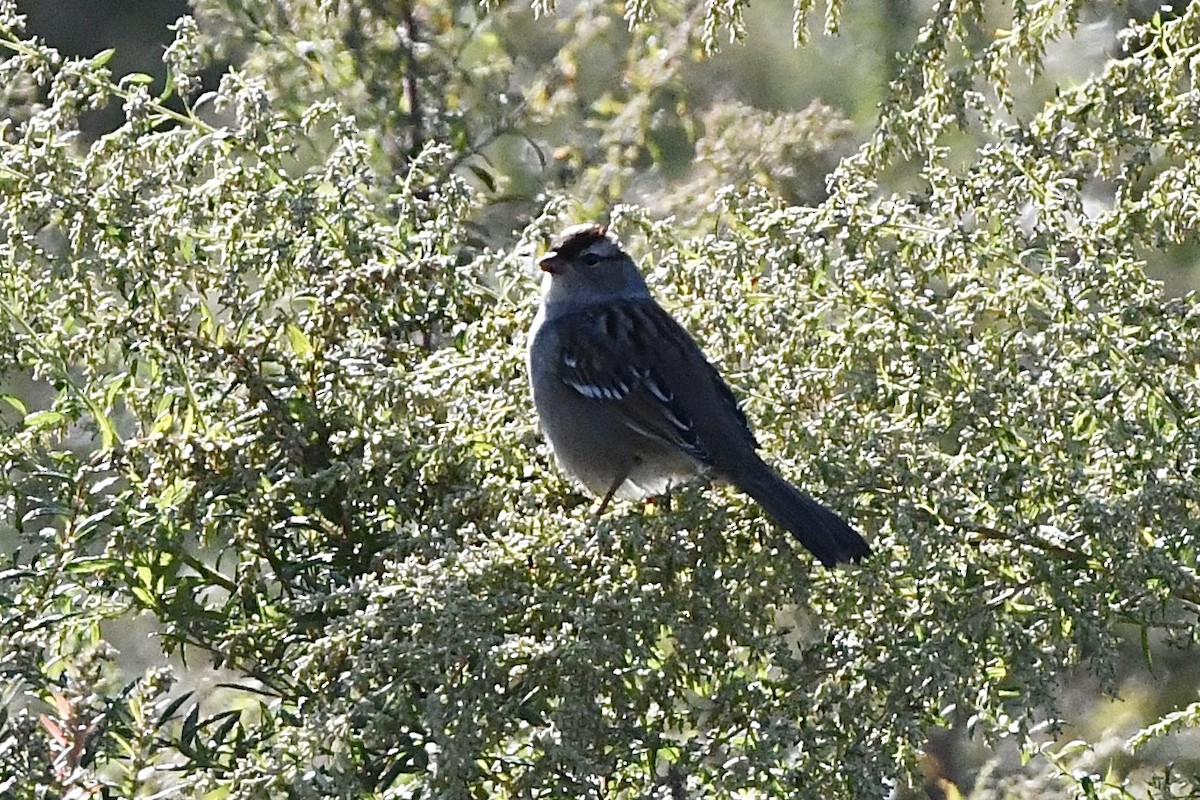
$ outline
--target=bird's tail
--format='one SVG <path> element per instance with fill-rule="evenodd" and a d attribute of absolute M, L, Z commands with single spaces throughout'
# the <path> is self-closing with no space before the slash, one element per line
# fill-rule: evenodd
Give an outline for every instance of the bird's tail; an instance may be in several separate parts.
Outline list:
<path fill-rule="evenodd" d="M 766 464 L 760 460 L 755 468 L 743 471 L 735 485 L 756 501 L 770 517 L 789 531 L 827 568 L 841 562 L 858 561 L 870 552 L 869 546 L 860 534 L 831 510 L 787 482 Z"/>

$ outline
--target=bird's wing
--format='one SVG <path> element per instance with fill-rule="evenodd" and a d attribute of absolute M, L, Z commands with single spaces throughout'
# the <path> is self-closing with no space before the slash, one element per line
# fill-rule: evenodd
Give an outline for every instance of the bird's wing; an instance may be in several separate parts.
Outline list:
<path fill-rule="evenodd" d="M 562 327 L 562 345 L 556 366 L 558 379 L 579 394 L 616 412 L 624 426 L 655 441 L 677 447 L 705 465 L 714 466 L 709 449 L 719 426 L 725 439 L 731 429 L 733 437 L 752 448 L 758 447 L 747 420 L 731 390 L 705 358 L 693 339 L 653 299 L 618 302 L 585 309 L 575 314 Z M 697 409 L 706 409 L 705 423 L 697 424 Z"/>

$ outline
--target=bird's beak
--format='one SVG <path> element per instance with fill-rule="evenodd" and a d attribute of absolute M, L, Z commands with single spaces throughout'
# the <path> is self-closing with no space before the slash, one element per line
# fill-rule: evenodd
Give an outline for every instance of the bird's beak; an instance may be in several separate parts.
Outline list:
<path fill-rule="evenodd" d="M 538 259 L 537 264 L 542 271 L 552 274 L 558 274 L 561 270 L 561 260 L 556 250 L 551 250 Z"/>

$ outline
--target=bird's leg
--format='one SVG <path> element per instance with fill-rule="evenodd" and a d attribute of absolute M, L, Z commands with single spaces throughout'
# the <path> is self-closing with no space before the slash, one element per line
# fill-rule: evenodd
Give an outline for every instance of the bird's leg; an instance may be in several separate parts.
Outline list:
<path fill-rule="evenodd" d="M 602 499 L 592 518 L 593 529 L 593 541 L 598 541 L 598 552 L 606 550 L 606 544 L 608 537 L 604 527 L 601 523 L 603 514 L 612 499 L 627 477 L 630 470 L 626 469 L 619 474 Z"/>
<path fill-rule="evenodd" d="M 619 488 L 625 481 L 628 474 L 628 470 L 624 470 L 613 483 L 602 499 L 595 513 L 597 520 L 601 517 Z"/>
<path fill-rule="evenodd" d="M 621 486 L 626 480 L 632 471 L 634 466 L 641 461 L 641 456 L 634 456 L 617 474 L 615 479 L 601 501 L 595 513 L 594 520 L 598 523 L 602 515 Z"/>

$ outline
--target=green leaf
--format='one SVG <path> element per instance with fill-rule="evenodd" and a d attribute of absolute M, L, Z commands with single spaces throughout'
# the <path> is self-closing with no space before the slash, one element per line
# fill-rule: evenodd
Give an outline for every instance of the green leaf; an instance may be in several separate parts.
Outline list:
<path fill-rule="evenodd" d="M 163 433 L 171 429 L 174 423 L 174 416 L 170 410 L 163 410 L 154 421 L 150 429 L 149 434 Z"/>
<path fill-rule="evenodd" d="M 97 424 L 98 430 L 101 436 L 101 452 L 106 452 L 111 451 L 118 440 L 118 433 L 111 419 L 98 406 L 94 406 L 93 411 L 93 416 Z"/>
<path fill-rule="evenodd" d="M 0 393 L 0 400 L 7 404 L 23 416 L 29 414 L 27 407 L 23 401 L 14 395 L 4 393 Z"/>
<path fill-rule="evenodd" d="M 308 336 L 299 326 L 294 323 L 289 323 L 285 325 L 285 332 L 292 349 L 297 355 L 303 358 L 308 358 L 312 356 L 314 352 L 311 341 Z"/>
<path fill-rule="evenodd" d="M 68 573 L 78 575 L 99 573 L 119 569 L 124 563 L 116 558 L 98 557 L 81 557 L 73 559 L 66 565 L 65 569 Z"/>
<path fill-rule="evenodd" d="M 44 410 L 31 413 L 26 415 L 23 421 L 24 428 L 34 431 L 40 431 L 52 428 L 63 424 L 67 418 L 63 413 L 49 410 Z"/>

